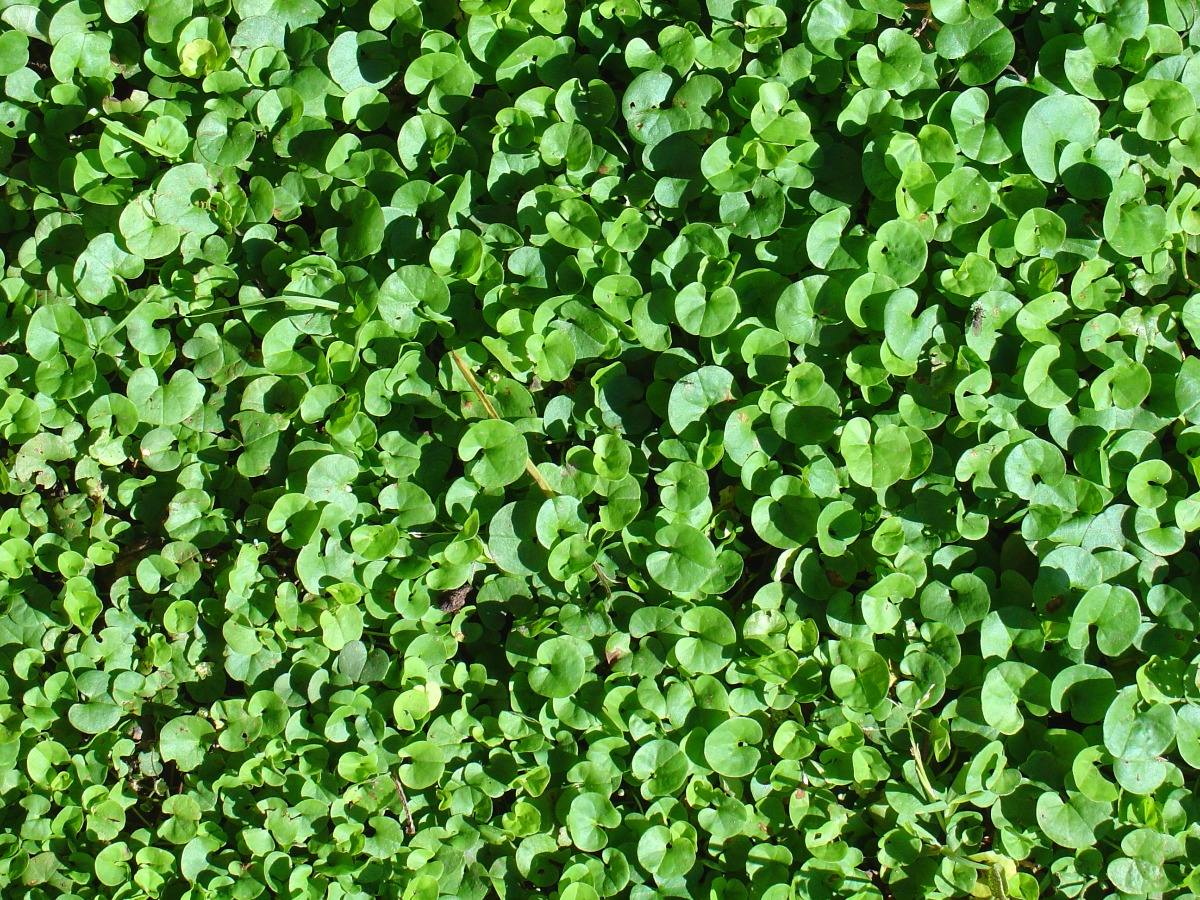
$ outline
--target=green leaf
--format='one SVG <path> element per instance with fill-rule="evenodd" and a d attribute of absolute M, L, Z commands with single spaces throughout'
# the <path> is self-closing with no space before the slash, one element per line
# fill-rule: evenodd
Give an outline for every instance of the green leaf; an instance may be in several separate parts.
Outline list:
<path fill-rule="evenodd" d="M 72 705 L 68 712 L 68 718 L 72 726 L 77 730 L 86 734 L 100 734 L 110 731 L 121 718 L 122 710 L 114 703 L 104 700 L 98 700 L 85 703 L 79 703 Z"/>
<path fill-rule="evenodd" d="M 205 760 L 208 750 L 209 739 L 214 735 L 215 730 L 209 722 L 197 715 L 183 715 L 169 721 L 162 728 L 159 738 L 159 750 L 164 760 L 174 762 L 181 770 L 186 772 L 198 768 Z"/>
<path fill-rule="evenodd" d="M 868 262 L 872 271 L 890 276 L 900 286 L 908 285 L 915 281 L 924 269 L 928 255 L 928 244 L 918 228 L 908 220 L 896 219 L 888 222 L 880 228 L 868 251 Z"/>
<path fill-rule="evenodd" d="M 420 790 L 437 783 L 445 770 L 445 756 L 438 746 L 428 741 L 417 741 L 408 745 L 399 753 L 403 761 L 399 768 L 399 778 L 408 788 Z"/>
<path fill-rule="evenodd" d="M 1080 600 L 1072 615 L 1071 643 L 1081 649 L 1087 646 L 1087 626 L 1096 625 L 1096 646 L 1106 656 L 1119 656 L 1133 643 L 1142 620 L 1136 596 L 1127 588 L 1109 585 L 1098 585 L 1089 589 Z"/>
<path fill-rule="evenodd" d="M 972 18 L 964 22 L 953 22 L 939 29 L 936 39 L 936 48 L 939 56 L 957 63 L 957 74 L 962 83 L 969 86 L 986 84 L 997 78 L 1013 59 L 1016 44 L 1012 33 L 994 16 Z"/>
<path fill-rule="evenodd" d="M 902 479 L 907 471 L 911 460 L 911 446 L 905 433 L 895 425 L 886 424 L 873 429 L 870 422 L 862 418 L 853 418 L 843 427 L 838 449 L 846 462 L 848 474 L 857 484 L 882 490 Z"/>
<path fill-rule="evenodd" d="M 460 457 L 468 463 L 468 473 L 475 482 L 485 489 L 495 489 L 504 487 L 519 478 L 529 457 L 525 438 L 515 426 L 503 420 L 482 420 L 471 425 L 460 440 L 458 448 Z"/>
<path fill-rule="evenodd" d="M 1035 102 L 1026 115 L 1022 126 L 1021 143 L 1029 170 L 1043 182 L 1053 182 L 1058 174 L 1062 146 L 1082 145 L 1086 148 L 1095 142 L 1099 129 L 1099 113 L 1093 104 L 1083 97 L 1071 95 L 1057 95 L 1044 97 Z"/>
<path fill-rule="evenodd" d="M 586 677 L 590 653 L 586 645 L 580 639 L 567 636 L 558 636 L 540 644 L 537 651 L 537 666 L 529 674 L 529 682 L 533 690 L 545 697 L 560 698 L 569 697 L 579 689 Z"/>
<path fill-rule="evenodd" d="M 689 636 L 680 640 L 676 646 L 675 651 L 682 667 L 690 672 L 703 673 L 716 673 L 726 665 L 725 648 L 735 643 L 736 633 L 732 624 L 724 613 L 713 607 L 702 606 L 690 609 L 683 615 L 680 624 L 689 632 Z"/>
<path fill-rule="evenodd" d="M 1038 824 L 1054 843 L 1072 849 L 1080 850 L 1093 845 L 1096 841 L 1095 829 L 1110 817 L 1111 804 L 1096 802 L 1079 793 L 1069 792 L 1066 799 L 1054 792 L 1045 792 L 1038 797 L 1036 813 Z"/>
<path fill-rule="evenodd" d="M 1103 726 L 1105 748 L 1116 758 L 1135 762 L 1151 760 L 1165 752 L 1174 738 L 1175 724 L 1175 713 L 1169 705 L 1159 703 L 1151 704 L 1147 709 L 1141 709 L 1136 689 L 1129 687 L 1120 691 L 1105 715 Z"/>
<path fill-rule="evenodd" d="M 64 587 L 63 606 L 72 624 L 81 631 L 89 632 L 102 610 L 103 606 L 90 580 L 83 576 L 75 576 L 67 581 Z"/>
<path fill-rule="evenodd" d="M 363 615 L 355 606 L 340 606 L 332 610 L 326 610 L 321 613 L 320 618 L 322 641 L 326 647 L 335 652 L 342 650 L 346 645 L 361 638 L 363 630 Z"/>
<path fill-rule="evenodd" d="M 763 737 L 763 730 L 756 720 L 745 717 L 735 717 L 724 722 L 708 733 L 704 741 L 704 759 L 711 768 L 719 774 L 731 778 L 740 778 L 750 775 L 755 769 L 761 756 L 757 746 Z"/>
<path fill-rule="evenodd" d="M 667 591 L 686 596 L 698 593 L 711 575 L 717 560 L 717 553 L 708 537 L 696 528 L 685 524 L 669 524 L 660 529 L 655 536 L 656 543 L 664 549 L 651 553 L 647 561 L 647 568 L 654 581 Z"/>
<path fill-rule="evenodd" d="M 703 285 L 697 282 L 688 286 L 676 296 L 675 305 L 676 317 L 681 327 L 688 333 L 705 337 L 714 337 L 726 331 L 737 316 L 738 310 L 737 294 L 727 286 L 718 288 L 709 295 Z"/>
<path fill-rule="evenodd" d="M 642 834 L 637 845 L 637 860 L 656 880 L 663 882 L 678 878 L 690 871 L 696 860 L 697 848 L 694 828 L 684 822 L 677 822 L 670 825 L 653 825 Z"/>

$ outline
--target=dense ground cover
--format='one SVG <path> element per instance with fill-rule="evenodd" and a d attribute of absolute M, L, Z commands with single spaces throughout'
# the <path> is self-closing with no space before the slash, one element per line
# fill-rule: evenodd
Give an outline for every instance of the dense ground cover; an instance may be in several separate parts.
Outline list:
<path fill-rule="evenodd" d="M 22 897 L 880 897 L 1191 896 L 1200 890 L 1200 724 L 1196 532 L 1200 527 L 1200 299 L 1187 268 L 1200 273 L 1200 27 L 1192 0 L 819 0 L 811 3 L 332 0 L 0 0 L 0 492 L 0 882 Z"/>

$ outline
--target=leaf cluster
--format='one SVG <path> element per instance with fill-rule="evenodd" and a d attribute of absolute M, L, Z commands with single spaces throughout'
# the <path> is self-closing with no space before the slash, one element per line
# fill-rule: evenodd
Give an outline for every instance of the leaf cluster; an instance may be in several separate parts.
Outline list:
<path fill-rule="evenodd" d="M 456 897 L 1003 898 L 1188 897 L 1200 893 L 1200 605 L 1200 262 L 1200 23 L 1192 0 L 929 0 L 0 0 L 0 883 L 28 898 Z"/>

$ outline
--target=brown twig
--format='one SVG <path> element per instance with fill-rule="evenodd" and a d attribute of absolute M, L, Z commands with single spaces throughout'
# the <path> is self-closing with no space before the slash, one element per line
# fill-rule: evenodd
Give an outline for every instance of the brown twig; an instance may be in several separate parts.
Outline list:
<path fill-rule="evenodd" d="M 913 32 L 914 38 L 921 38 L 927 28 L 932 28 L 936 33 L 940 28 L 940 23 L 933 17 L 930 2 L 906 2 L 904 5 L 907 10 L 913 10 L 922 12 L 922 18 L 918 26 Z M 926 35 L 925 39 L 932 47 L 932 40 Z"/>
<path fill-rule="evenodd" d="M 412 837 L 416 832 L 416 827 L 409 805 L 407 797 L 399 778 L 393 775 L 393 781 L 397 789 L 406 817 L 406 824 L 405 829 L 407 834 Z"/>

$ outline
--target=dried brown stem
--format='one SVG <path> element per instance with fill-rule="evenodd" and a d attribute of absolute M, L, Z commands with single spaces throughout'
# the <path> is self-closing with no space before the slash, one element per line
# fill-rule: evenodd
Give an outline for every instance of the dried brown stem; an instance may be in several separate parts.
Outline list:
<path fill-rule="evenodd" d="M 410 837 L 416 833 L 416 827 L 409 805 L 407 797 L 399 778 L 393 775 L 393 781 L 397 789 L 406 817 L 406 822 L 405 831 Z"/>

